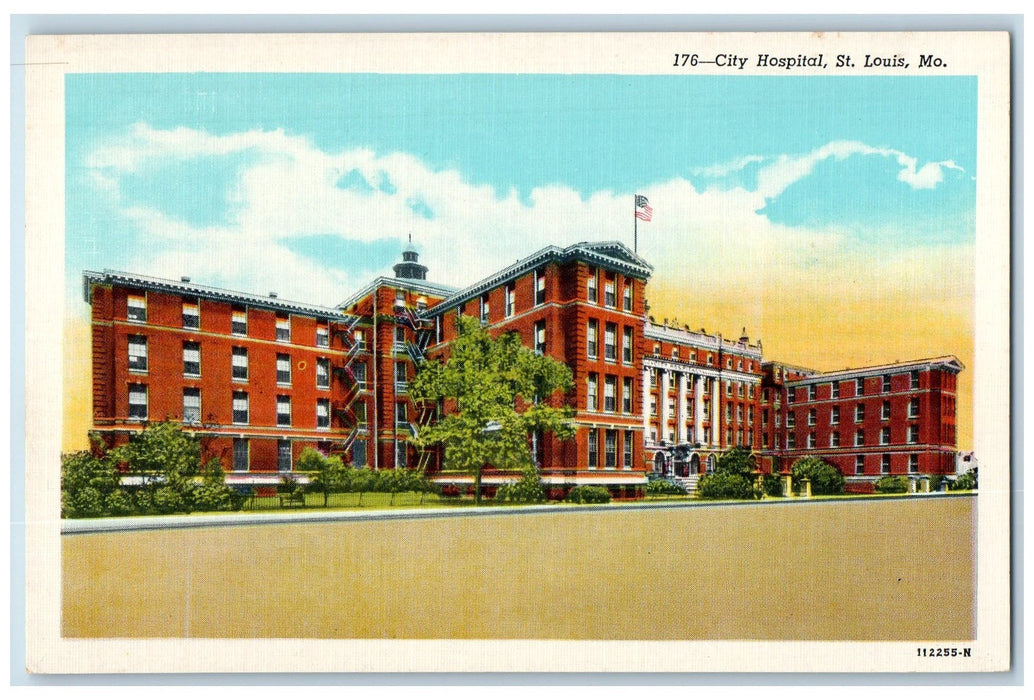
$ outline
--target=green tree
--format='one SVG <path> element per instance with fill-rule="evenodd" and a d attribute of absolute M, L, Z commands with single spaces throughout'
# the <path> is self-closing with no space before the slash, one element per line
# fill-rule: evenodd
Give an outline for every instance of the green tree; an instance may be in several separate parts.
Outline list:
<path fill-rule="evenodd" d="M 726 498 L 745 499 L 760 497 L 760 489 L 755 488 L 755 483 L 757 468 L 755 457 L 747 447 L 734 447 L 719 455 L 716 461 L 714 473 L 705 475 L 698 481 L 698 495 L 703 498 L 716 499 Z"/>
<path fill-rule="evenodd" d="M 323 494 L 323 504 L 326 508 L 329 503 L 329 495 L 334 492 L 346 491 L 351 469 L 345 465 L 339 456 L 325 456 L 313 448 L 305 447 L 297 459 L 295 466 L 296 470 L 311 473 L 310 482 L 312 490 Z"/>
<path fill-rule="evenodd" d="M 120 487 L 120 480 L 115 464 L 107 455 L 96 455 L 86 451 L 62 455 L 61 477 L 62 517 L 99 517 L 108 513 L 121 514 L 128 496 Z"/>
<path fill-rule="evenodd" d="M 749 449 L 745 447 L 733 447 L 720 454 L 716 461 L 715 472 L 744 477 L 749 480 L 753 480 L 757 471 L 756 459 Z"/>
<path fill-rule="evenodd" d="M 795 488 L 799 488 L 801 481 L 805 478 L 810 479 L 812 492 L 818 495 L 839 494 L 844 493 L 845 478 L 835 466 L 818 457 L 804 457 L 795 461 L 791 469 L 793 484 Z"/>
<path fill-rule="evenodd" d="M 446 462 L 450 467 L 474 474 L 476 503 L 480 506 L 482 470 L 487 465 L 509 470 L 523 470 L 535 465 L 528 442 L 532 433 L 551 433 L 561 439 L 573 437 L 572 408 L 551 406 L 546 402 L 558 392 L 567 392 L 573 389 L 572 373 L 566 365 L 524 347 L 517 333 L 505 334 L 494 340 L 473 317 L 459 317 L 458 336 L 451 344 L 449 357 L 444 362 L 428 362 L 421 367 L 410 387 L 410 393 L 414 400 L 428 402 L 448 401 L 455 403 L 455 410 L 422 430 L 413 442 L 421 447 L 443 444 Z M 489 437 L 484 430 L 491 422 L 500 426 L 494 435 Z"/>
<path fill-rule="evenodd" d="M 978 472 L 977 468 L 973 468 L 956 478 L 954 482 L 950 482 L 950 488 L 953 490 L 977 490 L 978 486 Z"/>
<path fill-rule="evenodd" d="M 144 495 L 144 502 L 150 501 L 158 512 L 167 513 L 184 511 L 189 512 L 193 509 L 196 484 L 193 478 L 199 473 L 201 465 L 201 449 L 200 440 L 192 434 L 185 432 L 179 425 L 162 422 L 147 424 L 141 432 L 131 437 L 130 442 L 112 451 L 110 455 L 113 462 L 126 464 L 129 472 L 138 474 L 144 477 L 149 497 Z"/>

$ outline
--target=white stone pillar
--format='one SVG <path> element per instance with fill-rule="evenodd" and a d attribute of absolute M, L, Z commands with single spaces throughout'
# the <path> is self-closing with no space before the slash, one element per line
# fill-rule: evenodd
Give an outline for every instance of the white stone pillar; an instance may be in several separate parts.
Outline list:
<path fill-rule="evenodd" d="M 650 414 L 650 381 L 652 369 L 644 367 L 642 375 L 642 408 L 644 431 L 644 443 L 649 440 L 651 415 Z"/>
<path fill-rule="evenodd" d="M 694 393 L 695 406 L 693 415 L 695 438 L 695 442 L 703 444 L 704 440 L 703 430 L 704 412 L 703 407 L 704 403 L 704 379 L 703 375 L 696 375 Z"/>
<path fill-rule="evenodd" d="M 688 441 L 686 433 L 686 427 L 687 385 L 687 375 L 684 371 L 679 374 L 679 380 L 677 412 L 677 423 L 676 434 L 678 443 L 684 443 Z"/>
<path fill-rule="evenodd" d="M 668 408 L 668 398 L 671 386 L 671 372 L 664 369 L 661 378 L 661 391 L 659 411 L 661 419 L 659 433 L 659 440 L 663 441 L 667 439 L 667 426 L 671 417 Z"/>
<path fill-rule="evenodd" d="M 719 378 L 712 379 L 712 387 L 711 406 L 712 410 L 711 425 L 711 444 L 715 446 L 720 446 L 721 442 L 721 422 L 720 420 L 722 404 L 722 396 Z"/>

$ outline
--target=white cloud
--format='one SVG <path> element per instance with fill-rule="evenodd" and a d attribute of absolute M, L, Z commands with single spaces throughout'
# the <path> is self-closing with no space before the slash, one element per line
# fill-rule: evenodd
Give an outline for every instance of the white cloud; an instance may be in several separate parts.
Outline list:
<path fill-rule="evenodd" d="M 597 192 L 586 198 L 562 185 L 535 188 L 524 201 L 515 190 L 500 195 L 490 186 L 470 183 L 454 170 L 436 171 L 414 156 L 402 153 L 382 155 L 362 149 L 326 154 L 305 138 L 278 131 L 257 131 L 221 136 L 184 128 L 164 131 L 138 124 L 126 140 L 95 149 L 87 164 L 107 186 L 101 191 L 117 198 L 118 174 L 136 172 L 147 161 L 254 152 L 233 192 L 235 219 L 217 226 L 195 227 L 172 215 L 137 205 L 124 211 L 154 242 L 132 262 L 132 271 L 175 278 L 188 274 L 196 281 L 260 293 L 277 290 L 281 297 L 330 305 L 339 302 L 376 274 L 389 274 L 393 260 L 318 261 L 295 253 L 284 243 L 294 237 L 333 234 L 353 242 L 404 241 L 411 232 L 432 280 L 462 288 L 548 244 L 564 245 L 584 240 L 620 240 L 632 246 L 634 193 Z M 830 279 L 830 270 L 862 269 L 866 280 L 875 268 L 898 264 L 886 254 L 876 256 L 837 231 L 799 229 L 775 224 L 757 212 L 765 202 L 811 172 L 821 160 L 862 155 L 893 157 L 902 168 L 899 178 L 913 187 L 931 187 L 941 180 L 941 168 L 959 168 L 950 161 L 922 165 L 903 153 L 840 140 L 803 155 L 764 159 L 756 192 L 741 188 L 697 190 L 683 178 L 655 184 L 645 190 L 655 210 L 654 221 L 639 224 L 639 252 L 655 265 L 656 280 L 721 290 L 800 280 L 850 287 L 859 280 Z M 357 170 L 375 189 L 386 174 L 395 189 L 392 193 L 351 191 L 335 186 L 341 176 Z M 714 175 L 728 173 L 763 159 L 752 155 L 707 171 Z M 434 216 L 426 219 L 406 202 L 422 201 Z"/>

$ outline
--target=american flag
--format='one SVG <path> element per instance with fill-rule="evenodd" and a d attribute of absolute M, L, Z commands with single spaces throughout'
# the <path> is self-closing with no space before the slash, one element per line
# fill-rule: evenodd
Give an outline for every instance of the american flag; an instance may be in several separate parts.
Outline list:
<path fill-rule="evenodd" d="M 637 194 L 635 197 L 635 217 L 636 219 L 648 222 L 652 219 L 653 210 L 650 206 L 647 197 Z"/>

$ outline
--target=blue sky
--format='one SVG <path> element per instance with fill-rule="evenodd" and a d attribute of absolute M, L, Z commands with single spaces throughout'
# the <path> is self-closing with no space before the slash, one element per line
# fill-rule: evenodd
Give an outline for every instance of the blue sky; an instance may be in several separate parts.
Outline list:
<path fill-rule="evenodd" d="M 967 77 L 702 77 L 698 76 L 101 74 L 66 77 L 67 279 L 74 290 L 82 269 L 113 268 L 205 282 L 325 304 L 335 304 L 374 274 L 387 273 L 411 232 L 436 280 L 462 286 L 549 243 L 618 238 L 631 244 L 633 193 L 649 195 L 656 212 L 654 222 L 640 224 L 640 252 L 670 278 L 692 265 L 697 279 L 745 284 L 760 274 L 775 280 L 807 270 L 817 285 L 860 261 L 897 268 L 930 250 L 964 261 L 973 246 L 976 166 L 976 79 Z"/>

